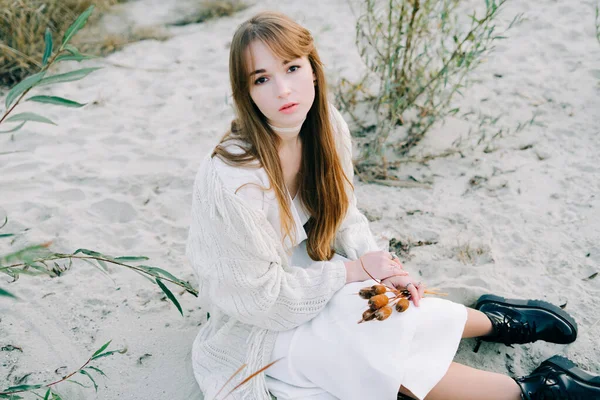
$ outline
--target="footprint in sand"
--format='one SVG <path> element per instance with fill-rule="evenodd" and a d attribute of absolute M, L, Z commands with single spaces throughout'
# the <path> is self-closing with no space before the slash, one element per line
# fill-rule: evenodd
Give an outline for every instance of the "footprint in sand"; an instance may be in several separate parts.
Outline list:
<path fill-rule="evenodd" d="M 125 223 L 130 222 L 136 218 L 137 213 L 133 207 L 128 203 L 111 199 L 105 199 L 92 204 L 90 208 L 92 212 L 105 220 L 105 221 L 110 222 Z"/>

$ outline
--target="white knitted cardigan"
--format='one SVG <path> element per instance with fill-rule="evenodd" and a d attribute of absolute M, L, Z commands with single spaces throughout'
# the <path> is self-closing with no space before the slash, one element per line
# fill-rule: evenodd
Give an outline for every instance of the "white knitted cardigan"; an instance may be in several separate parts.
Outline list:
<path fill-rule="evenodd" d="M 346 271 L 343 261 L 319 261 L 305 268 L 290 265 L 280 238 L 262 211 L 251 207 L 244 199 L 224 187 L 224 179 L 215 168 L 209 153 L 203 160 L 195 180 L 193 194 L 192 217 L 186 249 L 186 253 L 198 278 L 200 302 L 203 310 L 210 313 L 210 320 L 202 326 L 193 346 L 192 361 L 196 378 L 206 400 L 213 400 L 218 391 L 241 365 L 248 365 L 221 393 L 220 398 L 244 378 L 269 363 L 278 331 L 291 329 L 310 320 L 322 310 L 335 292 L 345 285 Z M 357 208 L 355 195 L 347 184 L 351 204 L 334 240 L 333 251 L 354 260 L 366 252 L 379 250 L 371 232 L 366 218 Z M 335 108 L 330 105 L 331 118 L 336 134 L 336 144 L 345 174 L 353 181 L 352 145 L 348 126 Z M 231 399 L 270 399 L 263 372 L 231 394 Z"/>

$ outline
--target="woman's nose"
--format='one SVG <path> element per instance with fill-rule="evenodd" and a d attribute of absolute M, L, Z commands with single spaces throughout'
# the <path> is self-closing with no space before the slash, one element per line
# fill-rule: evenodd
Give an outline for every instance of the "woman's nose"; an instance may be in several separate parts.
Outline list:
<path fill-rule="evenodd" d="M 290 93 L 291 92 L 289 84 L 284 78 L 276 78 L 276 88 L 278 97 L 283 98 L 287 97 Z"/>

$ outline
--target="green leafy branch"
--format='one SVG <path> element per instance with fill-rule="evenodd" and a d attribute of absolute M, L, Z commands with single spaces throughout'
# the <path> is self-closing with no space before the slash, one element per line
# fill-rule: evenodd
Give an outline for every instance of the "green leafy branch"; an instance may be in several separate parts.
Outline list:
<path fill-rule="evenodd" d="M 81 367 L 58 380 L 50 383 L 30 385 L 22 385 L 12 386 L 0 391 L 0 399 L 18 400 L 24 398 L 17 395 L 19 393 L 30 392 L 45 400 L 62 400 L 59 394 L 52 391 L 52 387 L 62 382 L 69 382 L 77 384 L 83 387 L 87 387 L 79 382 L 71 379 L 74 375 L 79 374 L 86 376 L 92 383 L 97 393 L 98 386 L 94 378 L 91 373 L 92 371 L 106 377 L 105 373 L 100 369 L 89 364 L 93 361 L 103 357 L 107 357 L 116 353 L 124 354 L 127 350 L 126 348 L 119 350 L 106 350 L 112 340 L 106 343 L 97 350 Z M 47 388 L 43 397 L 34 391 L 43 388 Z"/>
<path fill-rule="evenodd" d="M 46 76 L 48 69 L 57 62 L 70 60 L 79 61 L 95 58 L 94 56 L 81 54 L 77 48 L 68 43 L 73 37 L 86 23 L 94 8 L 93 4 L 77 18 L 65 33 L 61 44 L 58 49 L 54 52 L 52 36 L 48 27 L 45 33 L 45 49 L 42 61 L 42 67 L 39 72 L 24 79 L 10 90 L 5 100 L 5 112 L 0 119 L 0 123 L 20 123 L 16 127 L 5 131 L 0 131 L 0 134 L 14 132 L 20 129 L 29 121 L 57 125 L 51 120 L 34 112 L 25 112 L 9 116 L 15 108 L 32 88 L 53 84 L 80 80 L 101 67 L 84 68 L 57 75 Z M 40 96 L 31 97 L 25 100 L 42 103 L 78 108 L 86 105 L 65 98 L 54 96 Z"/>
<path fill-rule="evenodd" d="M 88 263 L 110 277 L 108 273 L 108 263 L 128 268 L 143 276 L 159 286 L 170 301 L 175 305 L 179 312 L 183 315 L 182 309 L 177 299 L 163 282 L 165 281 L 181 287 L 194 296 L 198 297 L 198 291 L 188 282 L 178 278 L 164 269 L 143 264 L 133 265 L 127 264 L 131 262 L 145 261 L 150 258 L 143 256 L 121 256 L 115 257 L 91 250 L 81 248 L 70 254 L 52 252 L 48 250 L 51 242 L 47 242 L 26 247 L 5 255 L 0 255 L 0 272 L 13 277 L 13 282 L 17 280 L 21 274 L 32 275 L 47 275 L 53 278 L 59 276 L 72 267 L 72 261 L 78 259 Z M 0 296 L 17 298 L 14 294 L 0 288 Z M 14 237 L 15 233 L 0 234 L 0 238 L 7 238 Z M 57 264 L 58 260 L 68 260 L 68 266 Z M 7 216 L 0 227 L 1 230 L 8 222 Z"/>
<path fill-rule="evenodd" d="M 77 259 L 83 260 L 106 274 L 108 273 L 107 262 L 128 268 L 140 274 L 159 286 L 170 301 L 175 305 L 179 312 L 183 315 L 182 309 L 177 299 L 162 281 L 166 281 L 181 287 L 191 294 L 197 297 L 198 292 L 191 284 L 176 277 L 167 271 L 160 268 L 141 264 L 137 265 L 125 264 L 128 262 L 149 260 L 143 256 L 124 256 L 114 257 L 91 250 L 85 249 L 79 249 L 70 254 L 58 253 L 51 253 L 38 257 L 40 251 L 46 250 L 50 243 L 28 247 L 7 255 L 0 257 L 0 272 L 4 273 L 17 280 L 20 274 L 37 275 L 45 274 L 55 278 L 71 267 L 72 260 Z M 57 260 L 69 260 L 69 266 L 65 268 L 56 263 Z M 13 260 L 21 261 L 8 265 L 6 264 Z M 95 260 L 97 264 L 90 261 Z M 8 295 L 15 297 L 9 293 Z"/>

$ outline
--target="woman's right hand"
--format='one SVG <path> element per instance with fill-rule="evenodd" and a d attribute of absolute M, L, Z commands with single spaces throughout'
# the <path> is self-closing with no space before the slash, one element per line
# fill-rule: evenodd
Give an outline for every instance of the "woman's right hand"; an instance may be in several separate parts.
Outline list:
<path fill-rule="evenodd" d="M 345 262 L 347 273 L 346 283 L 361 281 L 365 281 L 371 279 L 370 275 L 374 278 L 381 280 L 394 276 L 405 276 L 409 274 L 404 269 L 397 257 L 393 259 L 391 253 L 384 251 L 374 251 L 362 255 L 359 259 Z M 364 270 L 366 269 L 369 274 Z"/>

